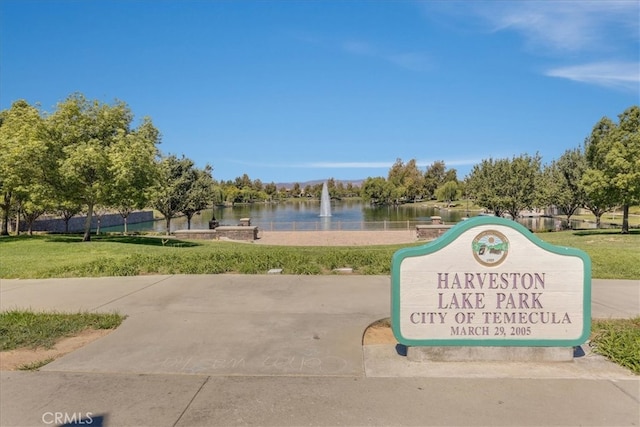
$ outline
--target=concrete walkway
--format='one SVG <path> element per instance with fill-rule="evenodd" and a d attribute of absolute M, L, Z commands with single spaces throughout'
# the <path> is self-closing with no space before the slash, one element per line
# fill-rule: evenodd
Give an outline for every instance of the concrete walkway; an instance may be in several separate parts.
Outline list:
<path fill-rule="evenodd" d="M 583 348 L 586 354 L 570 363 L 543 364 L 523 363 L 415 363 L 407 361 L 392 344 L 362 346 L 362 335 L 369 324 L 389 315 L 390 279 L 383 276 L 287 276 L 204 275 L 198 276 L 145 276 L 126 278 L 21 280 L 0 280 L 0 309 L 27 308 L 38 310 L 119 312 L 129 316 L 115 332 L 43 367 L 39 372 L 2 372 L 0 379 L 0 426 L 53 425 L 82 420 L 85 425 L 125 426 L 260 425 L 638 425 L 640 421 L 640 378 Z M 640 316 L 640 281 L 593 281 L 592 297 L 593 318 Z"/>

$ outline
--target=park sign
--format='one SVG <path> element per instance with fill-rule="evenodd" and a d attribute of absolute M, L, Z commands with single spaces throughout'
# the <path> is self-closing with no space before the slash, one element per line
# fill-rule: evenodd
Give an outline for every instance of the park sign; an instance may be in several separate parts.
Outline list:
<path fill-rule="evenodd" d="M 391 308 L 393 332 L 399 343 L 409 346 L 532 346 L 564 347 L 575 346 L 585 343 L 590 333 L 591 311 L 591 262 L 587 254 L 577 249 L 554 246 L 542 241 L 527 229 L 515 221 L 491 216 L 479 216 L 460 222 L 436 240 L 421 246 L 405 248 L 398 251 L 393 256 L 391 277 L 392 283 Z"/>

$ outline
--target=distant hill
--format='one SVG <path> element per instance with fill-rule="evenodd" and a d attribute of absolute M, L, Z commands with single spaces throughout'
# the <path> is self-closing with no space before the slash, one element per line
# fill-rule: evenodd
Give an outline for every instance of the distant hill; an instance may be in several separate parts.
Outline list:
<path fill-rule="evenodd" d="M 360 187 L 364 181 L 364 179 L 346 180 L 342 180 L 334 179 L 334 182 L 339 183 L 341 182 L 345 187 L 350 183 L 355 187 Z M 319 180 L 313 180 L 302 182 L 298 182 L 299 186 L 304 189 L 307 185 L 312 186 L 320 184 L 328 180 L 321 179 Z M 295 182 L 279 182 L 274 184 L 277 186 L 275 187 L 279 189 L 283 187 L 288 189 L 294 186 Z"/>

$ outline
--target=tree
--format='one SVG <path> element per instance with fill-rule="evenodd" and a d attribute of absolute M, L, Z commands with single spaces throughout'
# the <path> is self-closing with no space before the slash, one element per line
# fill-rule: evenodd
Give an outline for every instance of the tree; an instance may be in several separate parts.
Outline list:
<path fill-rule="evenodd" d="M 241 189 L 247 187 L 252 187 L 253 183 L 249 176 L 246 173 L 241 176 L 243 177 L 236 177 L 234 183 L 235 186 L 239 189 Z"/>
<path fill-rule="evenodd" d="M 13 203 L 16 213 L 20 213 L 19 205 L 23 205 L 28 202 L 34 212 L 43 211 L 44 195 L 52 194 L 43 188 L 45 184 L 43 175 L 46 156 L 42 140 L 43 120 L 40 111 L 22 99 L 13 103 L 9 110 L 2 111 L 0 116 L 0 189 L 2 197 L 0 208 L 2 212 L 2 226 L 0 234 L 4 235 L 8 234 L 8 225 Z M 35 206 L 38 202 L 41 206 Z M 29 196 L 34 193 L 32 198 Z"/>
<path fill-rule="evenodd" d="M 394 192 L 393 196 L 397 204 L 398 199 L 404 198 L 406 194 L 406 190 L 404 187 L 404 178 L 405 170 L 404 163 L 401 158 L 397 158 L 395 162 L 391 167 L 388 173 L 386 181 L 388 183 L 394 188 Z M 378 184 L 378 180 L 374 183 Z"/>
<path fill-rule="evenodd" d="M 241 190 L 234 186 L 229 186 L 225 188 L 225 193 L 226 197 L 225 199 L 227 203 L 233 205 L 235 202 L 240 196 Z"/>
<path fill-rule="evenodd" d="M 571 226 L 570 218 L 579 208 L 585 205 L 586 196 L 581 182 L 586 166 L 585 156 L 581 148 L 566 150 L 560 158 L 544 168 L 541 179 L 542 183 L 538 187 L 538 192 L 540 203 L 546 205 L 552 205 L 557 207 L 566 217 L 568 226 Z"/>
<path fill-rule="evenodd" d="M 459 199 L 460 193 L 459 185 L 454 181 L 448 181 L 438 188 L 438 190 L 436 191 L 438 199 L 443 201 L 448 204 L 455 200 Z"/>
<path fill-rule="evenodd" d="M 363 183 L 361 189 L 361 197 L 365 200 L 375 205 L 388 204 L 391 202 L 393 194 L 393 185 L 382 177 L 374 177 L 376 178 L 368 177 Z"/>
<path fill-rule="evenodd" d="M 51 180 L 57 192 L 64 200 L 84 206 L 87 213 L 83 241 L 90 241 L 91 223 L 95 206 L 99 204 L 107 206 L 114 200 L 113 186 L 117 176 L 123 174 L 118 172 L 121 166 L 122 154 L 139 143 L 145 146 L 147 152 L 152 152 L 157 142 L 156 134 L 147 120 L 137 131 L 131 128 L 133 114 L 125 102 L 117 101 L 111 105 L 88 100 L 81 94 L 75 94 L 58 104 L 56 111 L 46 119 L 48 156 L 55 161 L 54 174 Z"/>
<path fill-rule="evenodd" d="M 629 233 L 629 225 L 628 221 L 630 205 L 640 202 L 640 109 L 637 105 L 629 108 L 619 115 L 619 121 L 617 125 L 607 117 L 603 117 L 594 127 L 586 143 L 586 153 L 587 169 L 582 180 L 589 199 L 598 199 L 599 205 L 607 205 L 618 204 L 622 206 L 623 214 L 622 233 Z"/>
<path fill-rule="evenodd" d="M 150 118 L 146 117 L 138 128 L 114 143 L 109 153 L 111 157 L 110 173 L 112 177 L 108 191 L 107 202 L 109 206 L 116 208 L 123 218 L 125 235 L 128 231 L 127 219 L 130 213 L 137 209 L 143 209 L 148 203 L 151 196 L 150 189 L 157 180 L 156 158 L 159 154 L 157 146 L 160 142 L 160 133 L 154 126 Z"/>
<path fill-rule="evenodd" d="M 155 187 L 153 191 L 152 206 L 162 214 L 166 222 L 166 234 L 170 235 L 170 229 L 171 219 L 181 212 L 186 209 L 189 201 L 189 193 L 196 178 L 193 161 L 187 158 L 183 157 L 179 159 L 174 155 L 170 155 L 161 159 L 158 165 L 158 179 Z"/>
<path fill-rule="evenodd" d="M 467 180 L 469 193 L 476 199 L 476 203 L 484 207 L 490 211 L 496 216 L 501 217 L 505 209 L 505 201 L 496 183 L 497 180 L 505 179 L 506 173 L 507 161 L 503 159 L 501 160 L 483 159 L 480 164 L 474 165 Z"/>
<path fill-rule="evenodd" d="M 210 165 L 206 165 L 204 169 L 199 169 L 195 168 L 192 170 L 193 176 L 193 180 L 187 194 L 187 199 L 185 205 L 181 211 L 187 218 L 187 228 L 191 230 L 191 221 L 194 215 L 207 208 L 213 197 L 213 180 L 211 175 L 212 169 Z"/>
<path fill-rule="evenodd" d="M 58 202 L 54 210 L 57 214 L 63 218 L 65 225 L 65 233 L 69 233 L 69 222 L 71 218 L 81 212 L 82 208 L 80 205 L 70 202 L 62 200 Z M 126 221 L 125 224 L 126 227 Z"/>
<path fill-rule="evenodd" d="M 292 189 L 291 190 L 291 195 L 296 198 L 300 197 L 302 191 L 299 183 L 297 182 L 295 182 Z"/>
<path fill-rule="evenodd" d="M 405 164 L 399 157 L 389 170 L 387 180 L 394 188 L 394 198 L 397 204 L 402 198 L 413 202 L 422 194 L 424 186 L 424 176 L 418 169 L 416 160 L 412 159 Z"/>
<path fill-rule="evenodd" d="M 495 216 L 501 216 L 507 211 L 515 221 L 518 218 L 520 211 L 526 208 L 530 209 L 535 206 L 536 198 L 536 188 L 540 178 L 540 156 L 536 154 L 532 157 L 526 154 L 510 159 L 485 159 L 478 165 L 474 166 L 468 180 L 469 191 L 476 197 L 477 203 L 494 212 Z"/>
<path fill-rule="evenodd" d="M 265 185 L 264 190 L 268 195 L 271 199 L 276 198 L 277 196 L 277 187 L 275 183 L 273 182 L 270 183 Z"/>
<path fill-rule="evenodd" d="M 524 154 L 520 156 L 515 157 L 508 163 L 507 176 L 503 186 L 504 194 L 505 209 L 515 221 L 519 216 L 520 211 L 527 209 L 534 209 L 537 195 L 536 191 L 541 171 L 541 159 L 539 155 L 531 156 Z"/>
<path fill-rule="evenodd" d="M 225 200 L 224 196 L 224 192 L 223 188 L 214 182 L 214 184 L 212 190 L 212 201 L 214 205 L 218 205 L 223 204 Z"/>
<path fill-rule="evenodd" d="M 428 198 L 432 198 L 435 194 L 437 188 L 445 182 L 446 173 L 446 169 L 444 161 L 434 161 L 431 165 L 427 167 L 424 176 L 424 186 L 425 194 Z"/>

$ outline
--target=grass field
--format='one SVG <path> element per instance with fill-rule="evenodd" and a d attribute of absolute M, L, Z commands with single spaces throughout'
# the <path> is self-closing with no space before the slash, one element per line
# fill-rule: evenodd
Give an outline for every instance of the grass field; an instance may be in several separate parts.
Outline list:
<path fill-rule="evenodd" d="M 263 274 L 273 268 L 282 268 L 284 274 L 331 274 L 334 269 L 349 267 L 357 274 L 389 275 L 392 253 L 407 245 L 340 247 L 298 247 L 255 245 L 228 242 L 163 240 L 156 237 L 110 235 L 94 236 L 91 242 L 82 242 L 80 236 L 66 235 L 40 235 L 36 236 L 13 236 L 0 238 L 0 278 L 98 277 L 103 276 L 125 276 L 147 274 L 215 274 L 228 273 Z M 592 258 L 592 276 L 596 278 L 619 279 L 640 279 L 640 230 L 634 230 L 631 234 L 623 235 L 616 231 L 595 230 L 591 231 L 570 231 L 538 234 L 541 239 L 555 245 L 580 248 Z"/>

